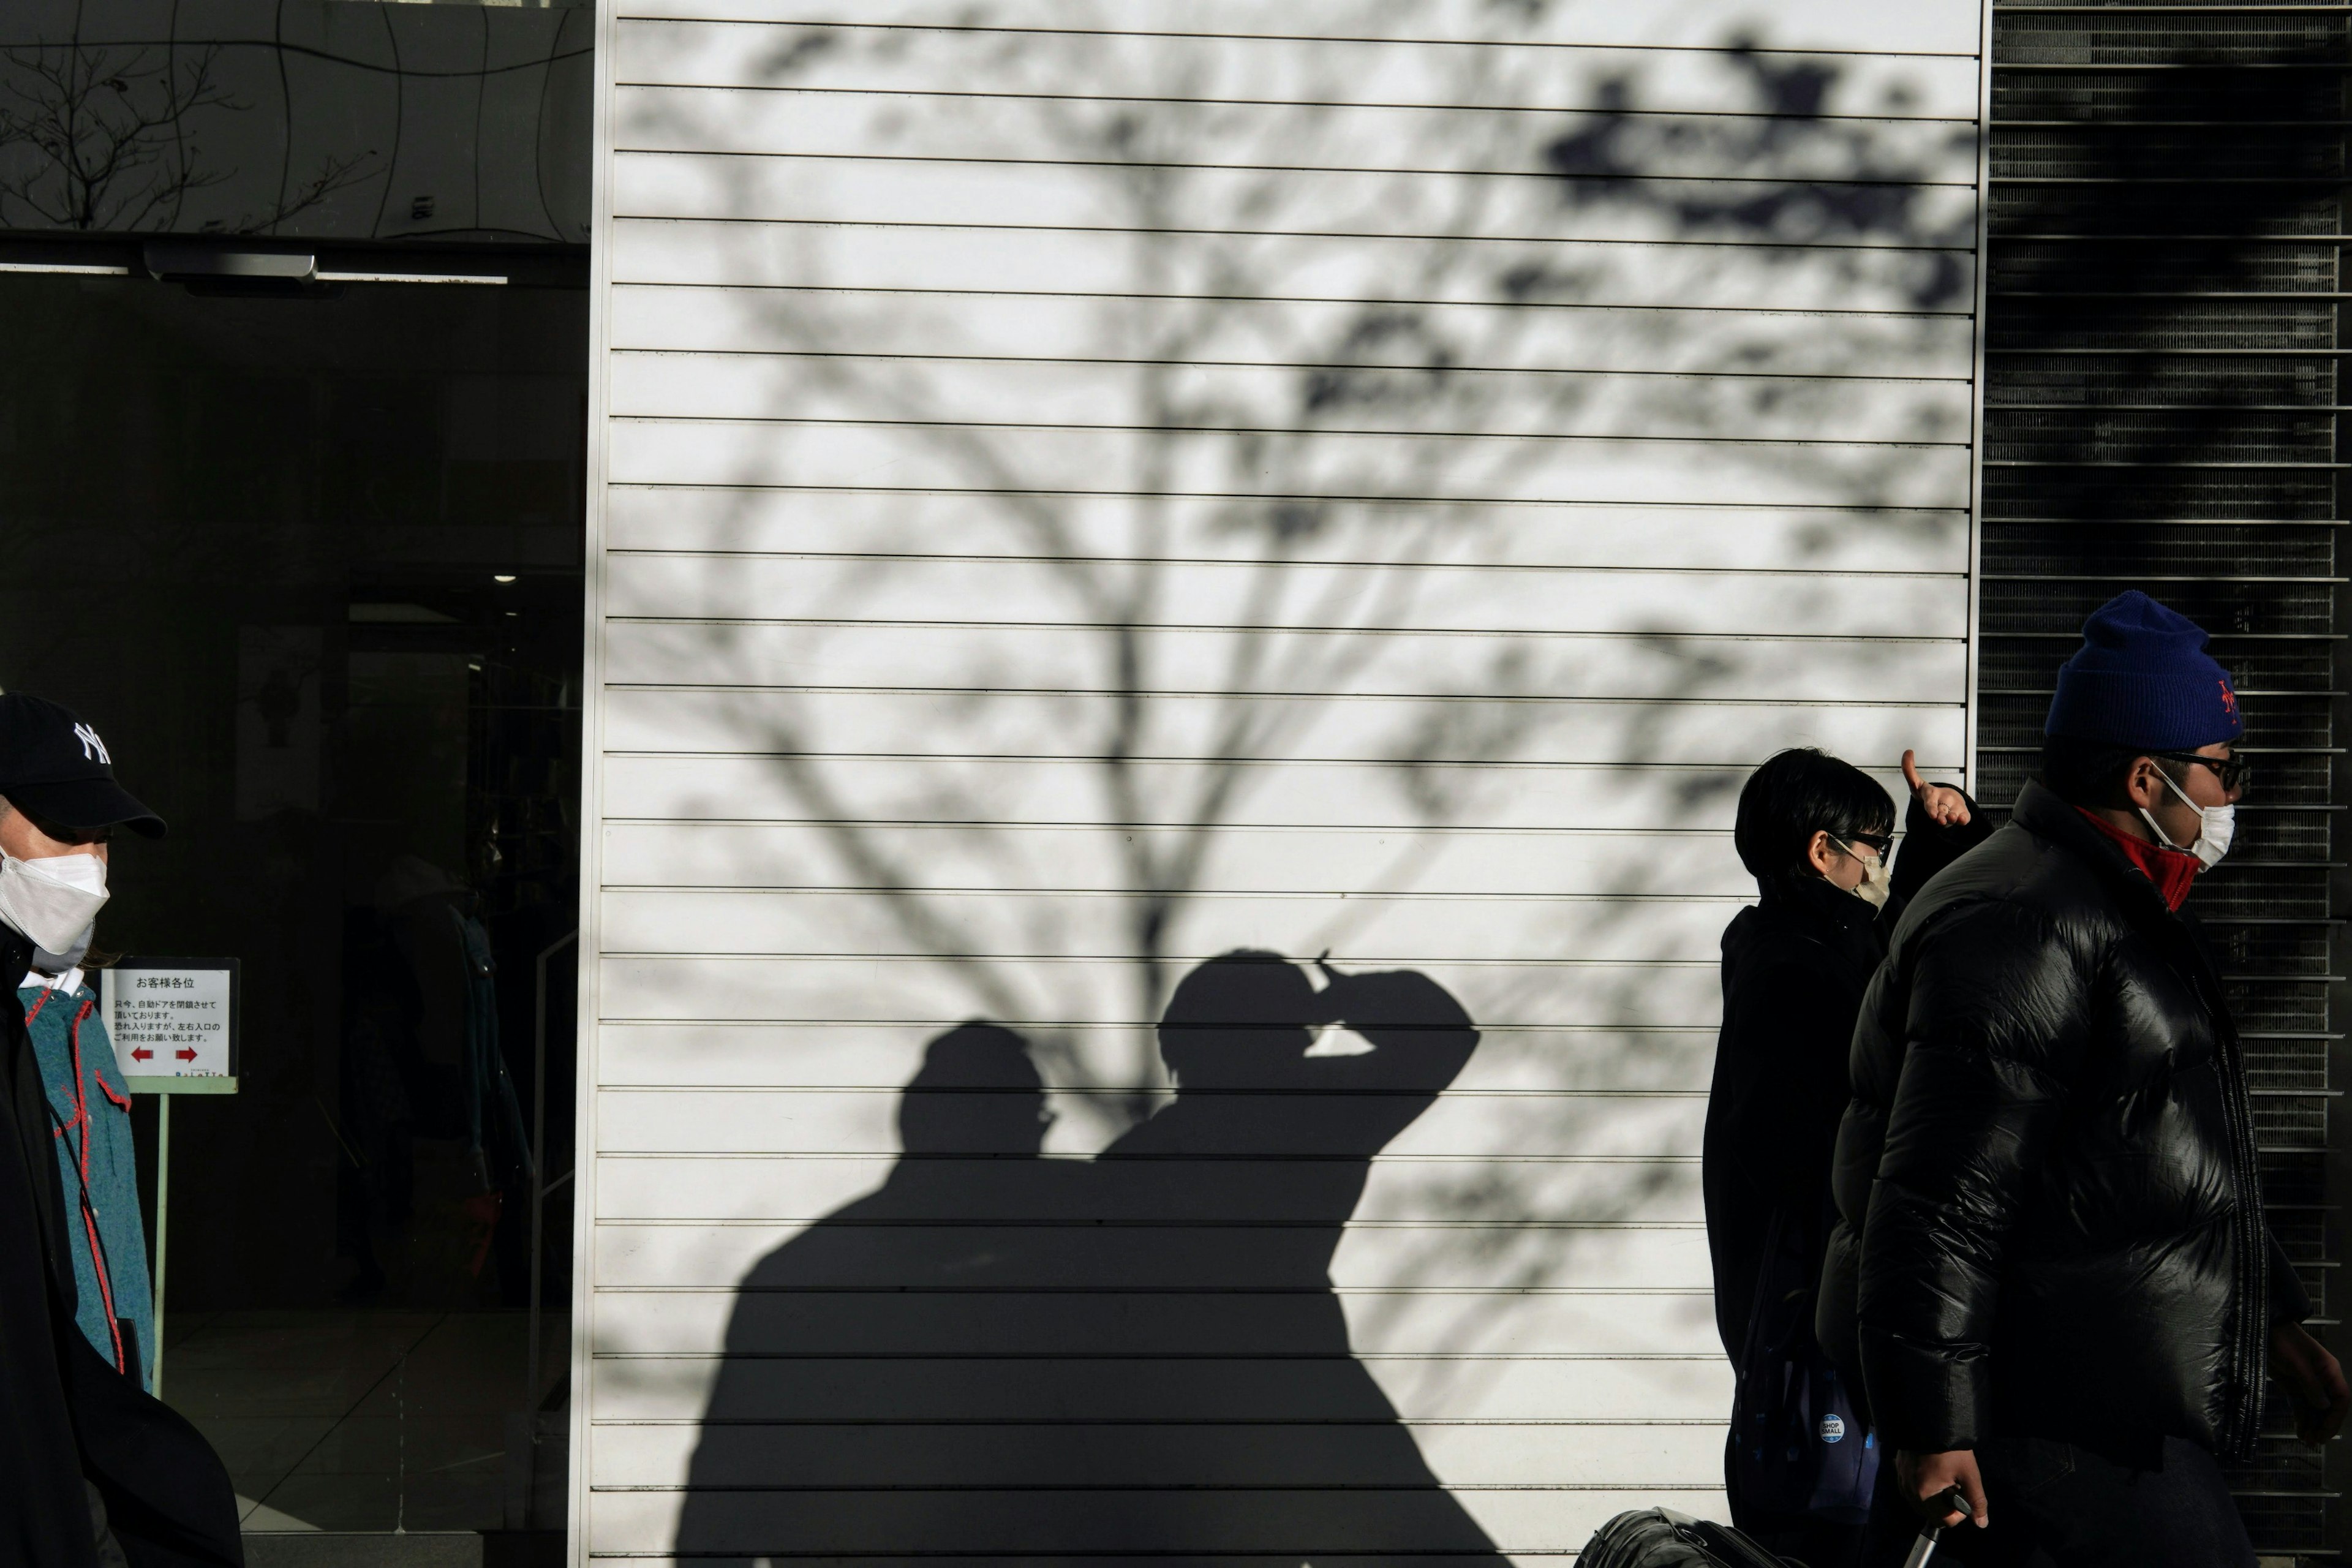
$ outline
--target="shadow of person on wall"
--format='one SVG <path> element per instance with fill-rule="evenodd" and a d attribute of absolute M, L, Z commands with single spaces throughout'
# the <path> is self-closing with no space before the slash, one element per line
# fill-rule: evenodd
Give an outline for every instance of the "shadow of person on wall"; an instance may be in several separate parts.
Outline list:
<path fill-rule="evenodd" d="M 1150 1399 L 1132 1400 L 1115 1445 L 1129 1450 L 1132 1472 L 1160 1479 L 1139 1518 L 1154 1550 L 1181 1553 L 1275 1552 L 1292 1562 L 1340 1552 L 1358 1563 L 1384 1555 L 1494 1558 L 1493 1543 L 1433 1475 L 1387 1396 L 1355 1355 L 1328 1271 L 1345 1226 L 1363 1194 L 1373 1156 L 1426 1110 L 1465 1065 L 1479 1038 L 1460 1004 L 1432 979 L 1412 971 L 1337 975 L 1320 991 L 1279 954 L 1243 950 L 1202 963 L 1177 985 L 1158 1028 L 1161 1055 L 1179 1085 L 1176 1099 L 1107 1148 L 1093 1166 L 1101 1213 L 1143 1249 L 1116 1272 L 1129 1287 L 1179 1292 L 1185 1325 L 1137 1340 L 1134 1354 L 1175 1358 Z M 1320 1025 L 1339 1025 L 1370 1050 L 1308 1056 Z"/>
<path fill-rule="evenodd" d="M 738 1287 L 719 1373 L 700 1428 L 677 1538 L 679 1557 L 785 1556 L 835 1552 L 950 1552 L 974 1532 L 958 1489 L 1033 1484 L 1035 1466 L 997 1426 L 1037 1401 L 1007 1355 L 1039 1340 L 1020 1281 L 1048 1263 L 1044 1247 L 1081 1208 L 1084 1163 L 1040 1157 L 1050 1116 L 1026 1040 L 1011 1030 L 974 1022 L 934 1038 L 897 1110 L 902 1153 L 880 1188 L 825 1216 L 759 1261 Z"/>
<path fill-rule="evenodd" d="M 1352 1565 L 1433 1556 L 1496 1560 L 1493 1544 L 1433 1475 L 1391 1403 L 1353 1354 L 1328 1268 L 1376 1152 L 1423 1112 L 1468 1060 L 1478 1036 L 1454 998 L 1417 973 L 1336 976 L 1322 991 L 1277 954 L 1238 951 L 1199 966 L 1178 985 L 1159 1030 L 1178 1095 L 1091 1163 L 1042 1158 L 1045 1095 L 1019 1035 L 970 1024 L 933 1040 L 900 1105 L 904 1154 L 880 1189 L 818 1222 L 756 1265 L 740 1288 L 691 1468 L 676 1546 L 680 1558 L 833 1555 L 1090 1558 L 1275 1553 L 1289 1563 L 1343 1554 Z M 1354 1055 L 1307 1055 L 1322 1024 L 1339 1023 L 1372 1048 Z"/>

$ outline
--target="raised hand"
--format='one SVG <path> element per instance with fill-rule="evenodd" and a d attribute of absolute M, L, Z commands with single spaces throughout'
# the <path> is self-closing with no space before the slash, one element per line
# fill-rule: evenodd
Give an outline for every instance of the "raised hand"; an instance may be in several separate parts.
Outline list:
<path fill-rule="evenodd" d="M 1970 815 L 1966 798 L 1958 790 L 1926 782 L 1916 769 L 1915 750 L 1906 750 L 1903 754 L 1901 766 L 1904 776 L 1913 796 L 1934 822 L 1942 826 L 1954 826 L 1968 824 Z"/>

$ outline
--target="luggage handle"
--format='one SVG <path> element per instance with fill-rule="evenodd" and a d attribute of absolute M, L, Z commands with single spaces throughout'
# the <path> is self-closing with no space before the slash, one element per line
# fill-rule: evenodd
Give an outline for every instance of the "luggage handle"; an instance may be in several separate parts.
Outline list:
<path fill-rule="evenodd" d="M 1905 1561 L 1904 1568 L 1927 1568 L 1939 1543 L 1945 1526 L 1938 1521 L 1946 1515 L 1956 1511 L 1969 1517 L 1972 1512 L 1962 1488 L 1957 1482 L 1933 1500 L 1942 1506 L 1937 1509 L 1931 1521 L 1924 1527 Z"/>

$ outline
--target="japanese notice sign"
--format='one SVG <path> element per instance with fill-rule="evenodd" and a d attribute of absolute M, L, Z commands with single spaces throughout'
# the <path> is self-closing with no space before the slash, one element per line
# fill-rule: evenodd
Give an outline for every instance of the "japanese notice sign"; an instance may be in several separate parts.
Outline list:
<path fill-rule="evenodd" d="M 135 1092 L 230 1092 L 236 1089 L 238 960 L 140 957 L 125 959 L 102 973 L 105 1016 L 120 1068 Z"/>

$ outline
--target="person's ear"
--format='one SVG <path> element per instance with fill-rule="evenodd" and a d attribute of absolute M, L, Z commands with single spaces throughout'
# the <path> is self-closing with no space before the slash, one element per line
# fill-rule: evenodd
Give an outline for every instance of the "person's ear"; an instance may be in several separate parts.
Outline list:
<path fill-rule="evenodd" d="M 1805 861 L 1815 873 L 1825 878 L 1830 877 L 1834 868 L 1840 853 L 1827 831 L 1816 829 L 1806 846 Z"/>
<path fill-rule="evenodd" d="M 2128 805 L 2143 810 L 2152 809 L 2162 802 L 2166 794 L 2158 762 L 2152 757 L 2144 756 L 2137 758 L 2125 778 L 2125 793 Z"/>

